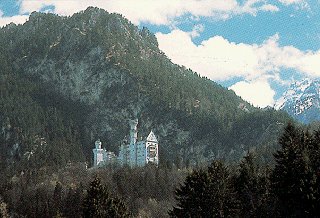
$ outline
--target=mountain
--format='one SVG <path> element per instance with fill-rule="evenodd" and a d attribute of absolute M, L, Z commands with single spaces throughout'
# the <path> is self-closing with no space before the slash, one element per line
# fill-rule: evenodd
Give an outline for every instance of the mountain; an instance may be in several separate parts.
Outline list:
<path fill-rule="evenodd" d="M 111 14 L 101 9 L 91 7 L 86 10 L 67 17 L 34 12 L 26 23 L 22 25 L 10 24 L 0 30 L 0 125 L 2 132 L 0 136 L 0 168 L 11 169 L 38 168 L 42 166 L 51 166 L 60 167 L 69 162 L 92 162 L 92 148 L 95 140 L 100 138 L 105 148 L 117 152 L 118 147 L 129 133 L 128 120 L 135 118 L 139 118 L 139 137 L 145 137 L 152 128 L 158 138 L 160 145 L 160 162 L 165 163 L 201 164 L 216 158 L 224 158 L 230 160 L 237 160 L 250 148 L 269 149 L 277 143 L 277 138 L 283 126 L 290 118 L 286 113 L 272 109 L 262 110 L 255 108 L 227 89 L 206 78 L 201 77 L 190 69 L 172 63 L 158 47 L 156 37 L 144 27 L 140 29 L 119 14 Z"/>
<path fill-rule="evenodd" d="M 305 80 L 295 82 L 291 84 L 289 88 L 280 99 L 276 102 L 275 108 L 287 111 L 293 117 L 301 122 L 306 124 L 310 123 L 314 121 L 320 121 L 320 81 L 308 79 L 303 79 Z"/>

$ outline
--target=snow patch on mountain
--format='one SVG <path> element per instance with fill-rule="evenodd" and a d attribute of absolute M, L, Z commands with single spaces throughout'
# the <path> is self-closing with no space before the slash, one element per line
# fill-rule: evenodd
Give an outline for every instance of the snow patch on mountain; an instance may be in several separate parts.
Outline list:
<path fill-rule="evenodd" d="M 277 100 L 275 106 L 274 104 L 275 109 L 287 111 L 291 116 L 304 123 L 309 123 L 313 121 L 320 120 L 320 80 L 303 79 L 305 80 L 295 82 L 291 84 L 288 90 Z"/>

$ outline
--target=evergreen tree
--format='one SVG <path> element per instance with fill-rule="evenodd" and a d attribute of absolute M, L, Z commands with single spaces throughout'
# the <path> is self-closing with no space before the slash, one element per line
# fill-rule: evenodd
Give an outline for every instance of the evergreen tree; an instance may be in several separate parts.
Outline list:
<path fill-rule="evenodd" d="M 304 133 L 299 129 L 289 123 L 285 129 L 283 134 L 278 141 L 281 147 L 274 155 L 276 162 L 276 164 L 271 176 L 272 188 L 272 192 L 276 199 L 276 205 L 278 216 L 295 217 L 305 217 L 309 216 L 313 209 L 315 181 L 314 173 L 312 170 L 310 162 L 310 153 L 308 149 L 308 144 L 310 140 L 310 136 L 308 133 Z"/>
<path fill-rule="evenodd" d="M 63 198 L 62 194 L 63 190 L 62 184 L 59 182 L 57 182 L 57 183 L 54 190 L 52 198 L 52 205 L 50 209 L 51 211 L 52 216 L 59 214 L 62 212 L 62 198 Z"/>
<path fill-rule="evenodd" d="M 102 185 L 100 179 L 96 177 L 90 184 L 90 186 L 87 192 L 87 195 L 84 200 L 83 207 L 83 216 L 86 218 L 104 218 L 108 217 L 119 218 L 129 217 L 129 214 L 125 205 L 120 199 L 116 198 L 112 198 L 107 191 L 105 186 Z"/>
<path fill-rule="evenodd" d="M 255 154 L 251 153 L 244 157 L 239 166 L 239 173 L 234 180 L 235 186 L 237 192 L 237 196 L 240 202 L 241 212 L 241 217 L 268 217 L 265 210 L 268 198 L 269 185 L 269 181 L 267 177 L 267 168 L 260 169 L 256 161 Z"/>
<path fill-rule="evenodd" d="M 312 171 L 313 180 L 312 181 L 313 183 L 309 194 L 311 213 L 313 216 L 318 217 L 320 216 L 320 213 L 318 209 L 320 205 L 320 129 L 316 131 L 315 131 L 312 137 L 311 142 L 308 143 L 308 150 L 309 158 L 311 165 L 310 167 Z"/>
<path fill-rule="evenodd" d="M 81 187 L 74 189 L 71 188 L 69 189 L 65 199 L 64 206 L 64 216 L 68 218 L 74 218 L 81 217 L 81 209 L 82 195 L 82 191 Z"/>
<path fill-rule="evenodd" d="M 230 174 L 228 168 L 221 162 L 215 160 L 207 170 L 196 170 L 187 177 L 185 183 L 181 187 L 176 190 L 176 199 L 178 202 L 177 207 L 175 207 L 168 213 L 172 217 L 237 217 L 238 213 L 238 203 L 235 197 L 235 192 L 231 182 Z"/>

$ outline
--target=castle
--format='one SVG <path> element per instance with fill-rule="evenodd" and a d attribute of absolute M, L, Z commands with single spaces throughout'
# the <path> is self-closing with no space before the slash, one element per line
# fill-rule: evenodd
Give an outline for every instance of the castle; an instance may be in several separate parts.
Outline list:
<path fill-rule="evenodd" d="M 146 139 L 141 141 L 137 141 L 137 137 L 138 133 L 137 129 L 138 121 L 137 119 L 130 121 L 130 143 L 126 145 L 122 144 L 119 149 L 119 154 L 117 157 L 114 152 L 107 151 L 101 147 L 102 144 L 100 140 L 95 141 L 95 147 L 93 150 L 94 159 L 93 166 L 97 167 L 110 164 L 114 164 L 116 163 L 122 166 L 127 165 L 131 167 L 140 167 L 144 166 L 149 163 L 154 163 L 152 164 L 158 165 L 159 160 L 158 151 L 158 143 L 157 139 L 155 135 L 152 130 Z"/>

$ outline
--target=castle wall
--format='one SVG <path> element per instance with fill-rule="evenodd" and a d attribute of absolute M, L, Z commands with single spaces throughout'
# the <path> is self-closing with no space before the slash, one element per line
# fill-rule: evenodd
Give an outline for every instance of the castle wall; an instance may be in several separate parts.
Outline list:
<path fill-rule="evenodd" d="M 137 158 L 136 165 L 139 166 L 144 166 L 146 163 L 146 156 L 145 141 L 141 141 L 137 143 Z"/>
<path fill-rule="evenodd" d="M 93 148 L 94 157 L 94 161 L 93 165 L 96 166 L 97 166 L 103 163 L 104 161 L 104 154 L 103 156 L 104 151 L 103 149 L 99 149 L 95 148 L 94 150 Z"/>
<path fill-rule="evenodd" d="M 159 159 L 158 147 L 158 143 L 156 142 L 147 142 L 146 145 L 146 154 L 147 158 L 146 159 L 146 163 L 153 163 L 157 165 L 158 165 Z"/>

